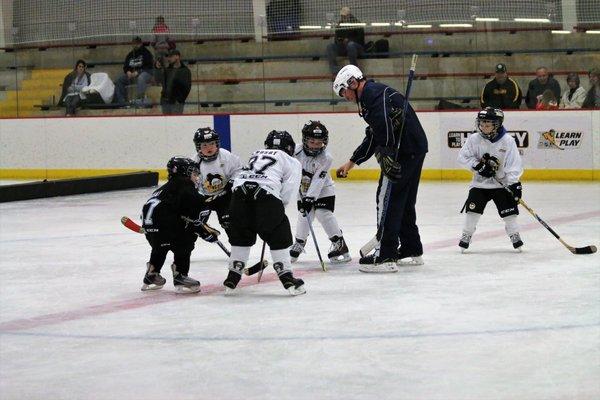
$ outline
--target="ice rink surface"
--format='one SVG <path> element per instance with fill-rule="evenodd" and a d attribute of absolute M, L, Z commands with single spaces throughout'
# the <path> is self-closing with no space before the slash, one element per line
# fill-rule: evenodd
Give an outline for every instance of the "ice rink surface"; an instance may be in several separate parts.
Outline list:
<path fill-rule="evenodd" d="M 600 255 L 572 255 L 522 208 L 519 219 L 525 252 L 514 252 L 493 204 L 489 204 L 467 255 L 457 251 L 463 217 L 459 212 L 467 193 L 467 183 L 422 182 L 418 203 L 418 221 L 425 250 L 425 266 L 401 268 L 400 273 L 379 275 L 358 273 L 358 249 L 375 233 L 375 183 L 337 183 L 336 213 L 354 258 L 350 264 L 331 267 L 327 274 L 321 271 L 311 242 L 294 269 L 306 282 L 307 295 L 291 297 L 284 290 L 270 267 L 259 284 L 254 277 L 245 277 L 237 296 L 225 297 L 221 285 L 227 273 L 227 260 L 216 245 L 198 241 L 192 256 L 190 276 L 201 280 L 203 291 L 197 295 L 174 295 L 168 259 L 163 271 L 168 283 L 160 292 L 139 292 L 150 248 L 144 238 L 119 225 L 122 214 L 135 218 L 152 189 L 135 190 L 0 204 L 0 400 L 13 399 L 600 399 Z M 600 245 L 600 184 L 524 183 L 524 200 L 572 246 Z M 323 254 L 330 244 L 319 224 L 314 225 Z M 297 221 L 294 207 L 287 212 L 294 227 Z M 260 246 L 252 250 L 251 263 L 259 259 Z"/>

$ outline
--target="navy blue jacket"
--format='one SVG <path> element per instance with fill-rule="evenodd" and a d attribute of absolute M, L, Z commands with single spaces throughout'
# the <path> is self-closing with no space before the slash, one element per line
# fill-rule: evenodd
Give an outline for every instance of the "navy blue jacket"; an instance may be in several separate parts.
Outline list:
<path fill-rule="evenodd" d="M 369 159 L 378 147 L 386 147 L 391 146 L 396 147 L 398 138 L 398 132 L 394 131 L 390 115 L 393 109 L 403 110 L 405 99 L 403 95 L 387 85 L 368 80 L 359 99 L 363 118 L 368 124 L 371 129 L 367 129 L 365 138 L 354 152 L 350 160 L 356 164 L 360 164 Z M 409 104 L 399 152 L 400 156 L 408 154 L 424 154 L 428 152 L 428 145 L 425 133 L 412 106 Z"/>

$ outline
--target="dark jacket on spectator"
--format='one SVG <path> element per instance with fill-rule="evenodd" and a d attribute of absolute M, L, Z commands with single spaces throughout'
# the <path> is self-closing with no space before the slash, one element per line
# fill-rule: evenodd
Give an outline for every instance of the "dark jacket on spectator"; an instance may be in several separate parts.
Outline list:
<path fill-rule="evenodd" d="M 586 109 L 595 108 L 600 108 L 600 104 L 597 103 L 597 97 L 596 90 L 600 90 L 600 89 L 598 89 L 594 86 L 592 86 L 588 91 L 586 95 L 585 99 L 582 105 L 582 108 L 588 108 Z"/>
<path fill-rule="evenodd" d="M 71 71 L 70 73 L 66 75 L 63 81 L 62 87 L 62 91 L 60 99 L 58 103 L 60 106 L 64 105 L 64 100 L 67 94 L 68 94 L 68 90 L 71 85 L 77 74 L 76 71 Z M 85 74 L 87 78 L 88 86 L 91 81 L 91 75 L 86 70 Z"/>
<path fill-rule="evenodd" d="M 152 72 L 153 66 L 153 55 L 145 46 L 141 46 L 141 47 L 134 49 L 130 52 L 127 55 L 124 63 L 123 70 L 126 74 L 129 71 L 139 71 L 143 70 Z"/>
<path fill-rule="evenodd" d="M 510 78 L 507 78 L 505 82 L 501 84 L 495 79 L 493 79 L 487 83 L 483 90 L 480 101 L 481 101 L 481 108 L 491 107 L 498 108 L 503 110 L 508 109 L 519 109 L 522 99 L 522 94 L 521 90 L 516 82 Z"/>
<path fill-rule="evenodd" d="M 561 96 L 561 90 L 559 84 L 553 77 L 549 76 L 547 81 L 545 85 L 541 84 L 538 79 L 534 79 L 529 83 L 527 92 L 525 100 L 526 104 L 529 109 L 535 109 L 538 101 L 537 98 L 538 95 L 542 95 L 545 90 L 550 89 L 554 94 L 558 101 L 560 100 Z"/>
<path fill-rule="evenodd" d="M 338 26 L 335 31 L 335 42 L 342 42 L 347 39 L 363 46 L 365 45 L 365 35 L 363 27 L 348 27 Z M 339 23 L 356 23 L 360 22 L 354 15 L 350 14 L 349 15 L 341 17 Z"/>
<path fill-rule="evenodd" d="M 185 103 L 191 89 L 191 70 L 181 62 L 181 66 L 178 68 L 171 67 L 158 69 L 155 72 L 156 81 L 162 85 L 161 101 L 162 100 L 172 104 L 176 102 L 179 103 Z"/>

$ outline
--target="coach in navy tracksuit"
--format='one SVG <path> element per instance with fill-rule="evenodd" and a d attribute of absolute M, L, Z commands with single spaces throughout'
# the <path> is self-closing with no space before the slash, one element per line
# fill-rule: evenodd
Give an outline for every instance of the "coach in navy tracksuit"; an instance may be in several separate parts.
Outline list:
<path fill-rule="evenodd" d="M 347 162 L 338 169 L 338 176 L 345 177 L 351 168 L 362 163 L 375 154 L 382 169 L 377 192 L 378 226 L 379 249 L 375 255 L 361 258 L 361 264 L 383 265 L 380 269 L 366 271 L 362 272 L 394 272 L 396 267 L 391 264 L 403 258 L 412 257 L 410 264 L 422 264 L 421 257 L 423 250 L 416 222 L 415 205 L 422 166 L 428 149 L 427 138 L 415 112 L 409 104 L 408 108 L 397 161 L 395 156 L 405 100 L 404 96 L 389 86 L 365 79 L 362 73 L 356 66 L 346 65 L 338 74 L 334 83 L 334 92 L 350 101 L 356 101 L 359 105 L 359 114 L 368 124 L 365 138 Z M 390 185 L 389 203 L 386 214 L 382 216 L 386 191 Z"/>

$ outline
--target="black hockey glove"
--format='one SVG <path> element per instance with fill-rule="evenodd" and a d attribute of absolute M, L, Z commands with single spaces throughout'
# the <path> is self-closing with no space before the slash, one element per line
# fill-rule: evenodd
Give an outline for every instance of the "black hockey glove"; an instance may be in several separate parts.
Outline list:
<path fill-rule="evenodd" d="M 307 215 L 312 209 L 314 205 L 315 199 L 316 198 L 310 197 L 303 197 L 298 203 L 298 208 L 300 212 L 304 215 Z"/>
<path fill-rule="evenodd" d="M 217 241 L 220 234 L 220 231 L 199 220 L 194 220 L 194 230 L 197 235 L 202 239 L 208 242 L 212 243 Z"/>
<path fill-rule="evenodd" d="M 521 182 L 517 182 L 510 185 L 509 184 L 509 189 L 510 189 L 516 202 L 517 202 L 521 199 L 522 195 L 522 186 Z"/>
<path fill-rule="evenodd" d="M 495 176 L 497 170 L 499 165 L 499 162 L 497 158 L 493 156 L 491 156 L 487 153 L 485 153 L 482 158 L 473 168 L 480 175 L 486 178 L 490 178 Z"/>
<path fill-rule="evenodd" d="M 386 147 L 378 147 L 376 150 L 375 155 L 378 162 L 384 175 L 392 182 L 396 182 L 402 177 L 401 172 L 401 166 L 399 162 L 395 160 L 395 148 L 390 146 Z"/>
<path fill-rule="evenodd" d="M 219 219 L 219 222 L 222 228 L 226 230 L 228 230 L 230 225 L 230 216 L 227 212 L 227 214 L 222 214 Z"/>

